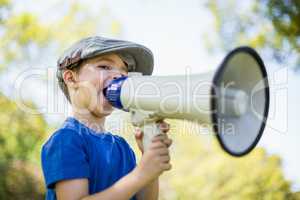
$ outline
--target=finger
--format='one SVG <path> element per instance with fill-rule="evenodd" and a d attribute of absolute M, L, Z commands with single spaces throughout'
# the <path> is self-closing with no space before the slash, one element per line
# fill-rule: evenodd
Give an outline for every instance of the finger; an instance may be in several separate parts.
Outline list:
<path fill-rule="evenodd" d="M 166 145 L 161 141 L 155 141 L 157 142 L 152 142 L 150 146 L 151 149 L 157 149 L 162 148 L 166 148 Z"/>
<path fill-rule="evenodd" d="M 142 132 L 141 128 L 137 127 L 135 129 L 135 133 L 141 133 Z"/>
<path fill-rule="evenodd" d="M 170 156 L 168 155 L 163 156 L 161 157 L 161 161 L 166 163 L 170 162 Z"/>
<path fill-rule="evenodd" d="M 152 138 L 152 142 L 160 141 L 164 141 L 165 138 L 166 140 L 166 135 L 164 134 L 160 134 Z"/>
<path fill-rule="evenodd" d="M 173 139 L 168 138 L 164 140 L 164 144 L 168 147 L 170 147 L 173 141 L 171 140 Z"/>
<path fill-rule="evenodd" d="M 163 148 L 161 148 L 157 149 L 158 154 L 163 156 L 164 155 L 169 155 L 169 149 L 165 147 Z"/>
<path fill-rule="evenodd" d="M 158 124 L 164 122 L 164 120 L 162 119 L 160 119 L 155 122 L 158 123 Z"/>
<path fill-rule="evenodd" d="M 160 130 L 165 133 L 167 133 L 169 131 L 170 127 L 171 126 L 167 123 L 165 122 L 161 122 L 163 123 L 160 123 Z"/>
<path fill-rule="evenodd" d="M 164 122 L 166 121 L 160 120 L 156 121 L 156 122 L 158 125 L 160 130 L 165 133 L 169 131 L 170 125 L 171 124 Z"/>
<path fill-rule="evenodd" d="M 167 171 L 171 169 L 172 167 L 173 166 L 169 163 L 162 163 L 161 166 L 163 170 Z"/>
<path fill-rule="evenodd" d="M 138 147 L 143 154 L 144 150 L 142 143 L 138 143 L 138 145 L 137 143 Z"/>
<path fill-rule="evenodd" d="M 135 137 L 138 139 L 142 139 L 143 135 L 143 133 L 141 129 L 140 128 L 136 128 L 135 133 Z"/>
<path fill-rule="evenodd" d="M 140 139 L 136 138 L 136 142 L 138 146 L 139 147 L 143 146 L 143 141 Z"/>

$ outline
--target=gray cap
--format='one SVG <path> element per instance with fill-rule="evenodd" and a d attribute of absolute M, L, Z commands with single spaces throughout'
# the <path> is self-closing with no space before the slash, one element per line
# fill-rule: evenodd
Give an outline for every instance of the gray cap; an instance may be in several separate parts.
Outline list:
<path fill-rule="evenodd" d="M 118 54 L 128 66 L 128 71 L 135 72 L 140 72 L 144 75 L 151 75 L 153 71 L 153 55 L 150 49 L 142 45 L 127 41 L 106 38 L 98 36 L 91 37 L 85 38 L 77 42 L 64 52 L 62 56 L 58 60 L 57 64 L 59 69 L 64 69 L 71 68 L 76 65 L 79 61 L 90 58 L 100 55 L 113 52 Z"/>

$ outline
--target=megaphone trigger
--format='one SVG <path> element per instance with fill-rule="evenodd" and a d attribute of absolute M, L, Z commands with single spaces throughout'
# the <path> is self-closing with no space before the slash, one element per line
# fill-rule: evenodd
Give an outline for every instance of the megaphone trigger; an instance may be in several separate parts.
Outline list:
<path fill-rule="evenodd" d="M 131 117 L 131 121 L 133 125 L 139 127 L 144 134 L 143 137 L 143 142 L 144 150 L 147 150 L 153 138 L 158 135 L 163 133 L 160 128 L 158 123 L 156 122 L 162 119 L 157 116 L 156 116 L 154 112 L 148 111 L 138 110 L 132 109 L 131 111 L 130 109 Z"/>

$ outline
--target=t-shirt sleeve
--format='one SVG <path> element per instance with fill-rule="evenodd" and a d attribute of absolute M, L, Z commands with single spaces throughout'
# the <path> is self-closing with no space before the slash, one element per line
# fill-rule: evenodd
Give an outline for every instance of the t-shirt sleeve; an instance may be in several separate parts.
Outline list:
<path fill-rule="evenodd" d="M 131 170 L 135 168 L 136 164 L 136 157 L 135 153 L 131 147 L 126 140 L 122 137 L 120 137 L 123 141 L 125 145 L 127 150 L 128 150 L 128 154 L 130 155 L 131 161 Z"/>
<path fill-rule="evenodd" d="M 118 138 L 122 141 L 122 142 L 126 152 L 128 155 L 130 159 L 128 160 L 130 160 L 129 165 L 130 163 L 131 170 L 134 169 L 135 165 L 136 167 L 136 157 L 135 153 L 131 147 L 128 143 L 123 137 L 117 135 L 113 135 Z"/>
<path fill-rule="evenodd" d="M 89 168 L 87 156 L 84 147 L 83 138 L 79 134 L 72 130 L 62 129 L 57 132 L 43 145 L 41 154 L 42 166 L 43 171 L 47 188 L 52 189 L 54 188 L 56 182 L 63 180 L 71 179 L 84 178 L 89 178 Z"/>

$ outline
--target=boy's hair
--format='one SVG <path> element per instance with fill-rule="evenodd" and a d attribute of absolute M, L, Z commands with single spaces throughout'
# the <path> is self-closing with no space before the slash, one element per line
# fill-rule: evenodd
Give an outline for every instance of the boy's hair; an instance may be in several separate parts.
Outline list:
<path fill-rule="evenodd" d="M 68 88 L 63 78 L 63 74 L 65 70 L 71 70 L 75 72 L 76 73 L 78 73 L 80 70 L 82 66 L 82 60 L 80 61 L 79 62 L 72 65 L 64 69 L 62 69 L 58 68 L 57 71 L 56 75 L 57 77 L 59 86 L 62 91 L 69 102 L 70 104 L 71 102 L 70 95 L 68 89 Z"/>

